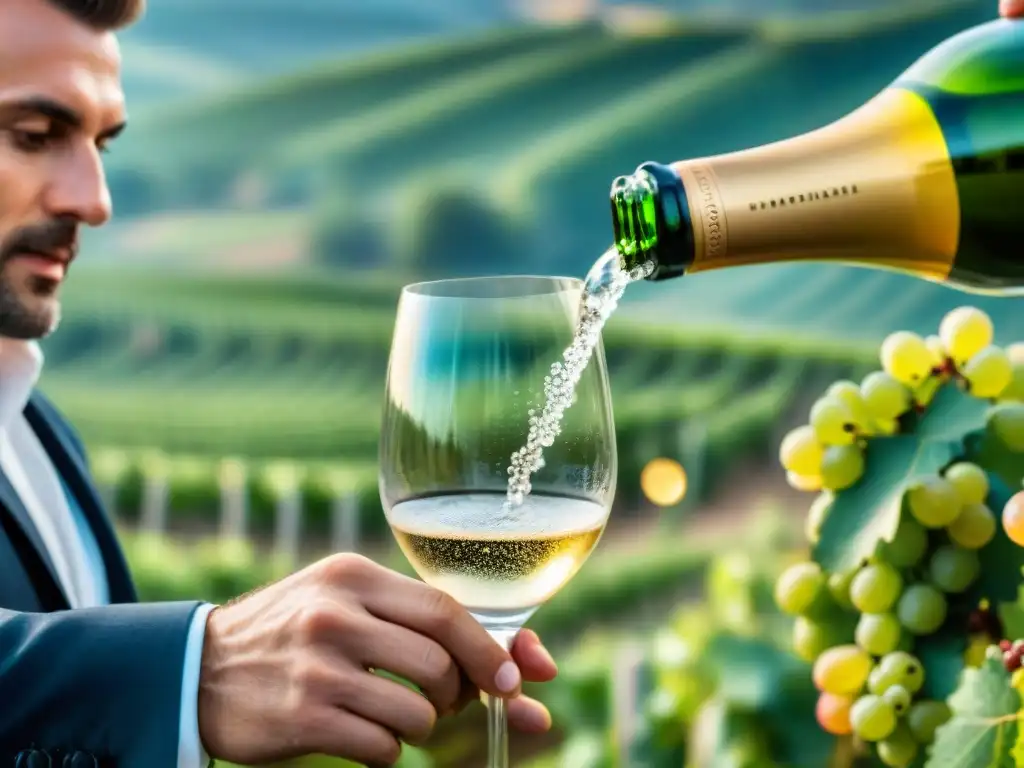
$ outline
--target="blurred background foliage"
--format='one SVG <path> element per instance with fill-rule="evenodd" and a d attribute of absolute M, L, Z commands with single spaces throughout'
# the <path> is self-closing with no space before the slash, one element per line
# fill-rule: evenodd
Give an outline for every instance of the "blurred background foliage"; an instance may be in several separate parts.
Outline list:
<path fill-rule="evenodd" d="M 606 192 L 612 179 L 647 160 L 670 161 L 783 139 L 840 117 L 882 88 L 933 43 L 996 14 L 996 0 L 346 0 L 161 0 L 122 38 L 131 126 L 107 162 L 117 220 L 89 236 L 65 292 L 65 321 L 47 342 L 43 387 L 78 427 L 115 513 L 143 593 L 148 599 L 229 598 L 338 548 L 354 549 L 408 571 L 388 533 L 378 497 L 375 461 L 381 397 L 398 292 L 411 280 L 499 273 L 583 274 L 612 238 Z M 824 767 L 832 757 L 787 755 L 785 744 L 817 738 L 807 672 L 773 650 L 779 627 L 763 585 L 799 548 L 788 535 L 807 509 L 776 466 L 777 444 L 829 382 L 861 376 L 876 365 L 877 341 L 897 327 L 929 333 L 963 295 L 900 275 L 847 268 L 781 264 L 631 288 L 605 334 L 620 451 L 619 496 L 609 531 L 584 571 L 531 623 L 553 646 L 564 672 L 541 693 L 555 712 L 556 732 L 544 738 L 513 738 L 516 766 Z M 409 750 L 404 765 L 469 766 L 480 762 L 484 726 L 477 708 L 443 725 L 427 750 Z M 679 463 L 679 487 L 656 507 L 657 489 L 641 488 L 641 470 L 659 456 Z M 971 297 L 993 317 L 1001 342 L 1022 338 L 1024 316 L 1009 303 Z M 731 644 L 745 664 L 717 664 L 712 649 Z M 775 546 L 740 546 L 736 532 L 751 530 Z M 782 763 L 762 761 L 765 742 Z"/>

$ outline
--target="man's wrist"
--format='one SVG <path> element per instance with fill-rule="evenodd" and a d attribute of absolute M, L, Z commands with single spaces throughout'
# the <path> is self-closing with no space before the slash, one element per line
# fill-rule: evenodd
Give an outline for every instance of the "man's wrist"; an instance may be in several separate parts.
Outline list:
<path fill-rule="evenodd" d="M 199 606 L 193 615 L 188 634 L 183 667 L 181 698 L 181 713 L 179 735 L 178 768 L 208 768 L 212 761 L 202 741 L 198 713 L 198 701 L 201 670 L 207 623 L 210 614 L 216 606 L 205 602 Z"/>

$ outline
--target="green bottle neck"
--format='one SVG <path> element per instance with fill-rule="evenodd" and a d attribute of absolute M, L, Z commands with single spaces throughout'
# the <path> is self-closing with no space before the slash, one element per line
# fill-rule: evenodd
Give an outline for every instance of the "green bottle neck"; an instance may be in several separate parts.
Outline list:
<path fill-rule="evenodd" d="M 682 275 L 694 260 L 694 243 L 689 208 L 681 178 L 671 167 L 655 163 L 644 163 L 630 176 L 618 177 L 612 184 L 610 194 L 615 246 L 619 254 L 624 269 L 630 271 L 650 262 L 653 267 L 648 280 L 661 280 Z"/>

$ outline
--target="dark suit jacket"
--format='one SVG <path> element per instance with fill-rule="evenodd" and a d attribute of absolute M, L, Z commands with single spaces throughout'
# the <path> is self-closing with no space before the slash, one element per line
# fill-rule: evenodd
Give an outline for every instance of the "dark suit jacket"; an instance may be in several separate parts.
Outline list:
<path fill-rule="evenodd" d="M 7 478 L 0 471 L 0 768 L 68 767 L 177 768 L 181 687 L 186 637 L 198 601 L 139 604 L 123 553 L 89 474 L 83 445 L 71 427 L 48 400 L 35 391 L 24 413 L 91 527 L 103 556 L 112 605 L 71 611 L 41 539 Z"/>

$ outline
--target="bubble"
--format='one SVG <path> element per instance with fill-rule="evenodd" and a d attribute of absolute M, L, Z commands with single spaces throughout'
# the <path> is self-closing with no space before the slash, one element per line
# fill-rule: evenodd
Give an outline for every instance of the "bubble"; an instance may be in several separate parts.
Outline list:
<path fill-rule="evenodd" d="M 512 456 L 507 495 L 507 505 L 519 506 L 532 489 L 531 474 L 544 467 L 543 449 L 552 445 L 561 432 L 561 423 L 565 410 L 576 402 L 576 387 L 600 339 L 602 327 L 616 308 L 623 293 L 630 282 L 646 278 L 652 273 L 654 266 L 650 261 L 627 273 L 618 266 L 618 259 L 605 254 L 591 274 L 600 266 L 601 280 L 587 280 L 581 305 L 580 315 L 572 342 L 563 352 L 561 361 L 555 361 L 543 381 L 545 403 L 539 414 L 535 408 L 527 412 L 529 428 L 526 444 Z"/>

